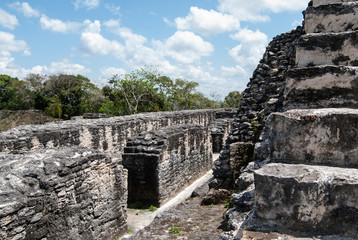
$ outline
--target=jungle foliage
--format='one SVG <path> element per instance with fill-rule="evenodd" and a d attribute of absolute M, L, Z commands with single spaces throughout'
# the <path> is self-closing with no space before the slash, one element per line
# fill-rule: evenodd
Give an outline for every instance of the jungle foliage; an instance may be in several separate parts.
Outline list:
<path fill-rule="evenodd" d="M 0 110 L 19 110 L 36 109 L 44 111 L 49 116 L 61 119 L 67 119 L 87 113 L 104 113 L 114 116 L 132 114 L 142 112 L 175 111 L 187 109 L 199 109 L 229 107 L 238 107 L 241 97 L 240 92 L 232 92 L 222 101 L 215 99 L 209 99 L 197 90 L 199 83 L 182 79 L 172 79 L 166 76 L 162 76 L 154 70 L 143 69 L 139 69 L 128 74 L 120 75 L 114 75 L 102 89 L 97 88 L 87 77 L 80 75 L 67 75 L 63 74 L 47 76 L 36 74 L 30 74 L 23 80 L 6 75 L 0 75 Z"/>

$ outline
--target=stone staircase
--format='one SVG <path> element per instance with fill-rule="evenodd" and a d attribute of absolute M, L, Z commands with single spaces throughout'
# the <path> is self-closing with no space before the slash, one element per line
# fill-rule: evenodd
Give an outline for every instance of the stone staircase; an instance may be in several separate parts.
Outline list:
<path fill-rule="evenodd" d="M 256 206 L 257 215 L 253 228 L 291 234 L 297 237 L 325 235 L 343 236 L 358 239 L 358 66 L 358 1 L 334 0 L 314 0 L 305 12 L 305 34 L 298 41 L 296 51 L 297 68 L 289 70 L 287 78 L 284 99 L 284 112 L 271 114 L 267 120 L 261 143 L 256 145 L 255 153 L 258 160 L 269 160 L 270 163 L 255 172 Z"/>

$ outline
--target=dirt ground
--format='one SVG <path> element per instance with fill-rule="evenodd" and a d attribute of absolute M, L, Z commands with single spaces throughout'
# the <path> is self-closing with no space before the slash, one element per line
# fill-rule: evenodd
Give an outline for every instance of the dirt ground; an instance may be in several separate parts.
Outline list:
<path fill-rule="evenodd" d="M 202 206 L 200 205 L 201 199 L 200 197 L 197 198 L 189 199 L 182 203 L 160 214 L 154 219 L 150 225 L 128 237 L 121 239 L 142 240 L 146 239 L 157 240 L 171 239 L 210 240 L 217 240 L 222 232 L 221 226 L 223 219 L 223 215 L 226 210 L 225 206 L 222 204 L 218 205 Z M 145 211 L 139 209 L 138 219 L 141 219 L 141 214 L 146 215 Z M 138 210 L 130 210 L 131 211 L 138 211 Z M 132 229 L 128 230 L 132 232 Z"/>

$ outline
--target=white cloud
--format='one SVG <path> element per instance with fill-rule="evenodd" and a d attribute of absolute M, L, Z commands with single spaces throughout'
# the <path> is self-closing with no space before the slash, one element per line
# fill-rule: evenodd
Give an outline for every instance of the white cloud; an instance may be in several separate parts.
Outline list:
<path fill-rule="evenodd" d="M 42 15 L 41 19 L 40 17 L 40 22 L 41 26 L 43 29 L 47 29 L 56 32 L 61 33 L 78 32 L 82 25 L 81 23 L 77 22 L 69 22 L 71 21 L 63 22 L 62 20 L 56 19 L 52 19 L 46 16 L 47 15 Z"/>
<path fill-rule="evenodd" d="M 99 6 L 100 2 L 100 0 L 76 0 L 76 2 L 74 4 L 76 10 L 80 8 L 87 8 L 87 10 L 93 9 Z"/>
<path fill-rule="evenodd" d="M 18 21 L 16 17 L 17 16 L 12 15 L 8 13 L 4 10 L 0 8 L 0 25 L 4 27 L 12 30 L 18 25 Z"/>
<path fill-rule="evenodd" d="M 242 29 L 237 33 L 231 36 L 231 38 L 241 42 L 240 44 L 233 48 L 229 51 L 229 55 L 242 67 L 246 69 L 253 70 L 259 61 L 262 57 L 268 42 L 268 36 L 258 30 L 254 31 L 247 29 Z"/>
<path fill-rule="evenodd" d="M 220 67 L 223 76 L 228 77 L 236 77 L 234 76 L 240 77 L 238 76 L 245 77 L 249 78 L 249 75 L 245 69 L 238 65 L 234 66 L 236 67 L 231 67 L 221 66 L 221 69 Z"/>
<path fill-rule="evenodd" d="M 99 33 L 87 32 L 83 32 L 81 36 L 81 48 L 85 53 L 90 54 L 107 55 L 111 54 L 115 56 L 120 56 L 124 49 L 124 47 L 122 44 L 115 40 L 111 41 L 105 38 Z"/>
<path fill-rule="evenodd" d="M 111 29 L 118 29 L 120 26 L 120 20 L 111 19 L 109 20 L 104 22 L 103 25 Z"/>
<path fill-rule="evenodd" d="M 101 24 L 99 20 L 94 20 L 96 21 L 92 22 L 89 20 L 85 20 L 83 24 L 84 28 L 84 32 L 95 33 L 100 33 L 101 29 Z"/>
<path fill-rule="evenodd" d="M 100 80 L 107 80 L 114 76 L 115 75 L 121 75 L 126 74 L 126 70 L 122 68 L 108 67 L 104 68 L 101 68 L 100 71 Z"/>
<path fill-rule="evenodd" d="M 25 56 L 26 55 L 30 55 L 29 49 L 26 42 L 22 40 L 15 40 L 15 36 L 13 34 L 5 32 L 0 31 L 0 51 L 4 53 L 5 52 L 9 53 L 12 52 L 17 52 L 24 51 Z"/>
<path fill-rule="evenodd" d="M 309 0 L 289 0 L 291 1 L 283 0 L 249 0 L 251 1 L 243 0 L 218 0 L 219 4 L 218 7 L 219 11 L 232 14 L 240 20 L 245 21 L 256 22 L 260 22 L 269 21 L 270 17 L 264 13 L 271 12 L 277 13 L 287 11 L 294 11 L 304 9 L 308 4 Z"/>
<path fill-rule="evenodd" d="M 120 13 L 120 6 L 117 6 L 113 4 L 105 4 L 105 8 L 110 11 L 113 15 L 119 15 Z"/>
<path fill-rule="evenodd" d="M 176 18 L 175 22 L 179 30 L 190 30 L 197 33 L 205 35 L 216 35 L 221 33 L 233 31 L 238 29 L 240 25 L 238 19 L 233 16 L 217 12 L 213 10 L 208 11 L 208 10 L 197 8 L 199 7 L 190 7 L 190 13 L 184 18 Z"/>
<path fill-rule="evenodd" d="M 21 3 L 18 1 L 11 4 L 10 3 L 10 7 L 11 7 L 18 10 L 19 12 L 23 13 L 24 16 L 29 18 L 30 17 L 38 17 L 40 16 L 40 12 L 37 10 L 32 8 L 29 4 L 30 3 L 24 2 Z"/>
<path fill-rule="evenodd" d="M 78 74 L 85 75 L 91 72 L 91 70 L 79 64 L 73 64 L 70 60 L 66 59 L 58 62 L 52 62 L 49 66 L 43 65 L 38 65 L 28 69 L 19 66 L 15 64 L 15 60 L 11 55 L 11 54 L 5 51 L 0 51 L 0 73 L 7 74 L 13 77 L 17 77 L 23 80 L 29 73 L 33 73 L 46 75 L 59 74 L 72 74 L 76 75 Z"/>
<path fill-rule="evenodd" d="M 59 62 L 53 62 L 48 66 L 37 66 L 33 68 L 39 70 L 40 70 L 41 74 L 71 74 L 78 75 L 76 74 L 86 75 L 86 74 L 91 72 L 91 70 L 82 65 L 73 63 L 69 59 L 65 59 Z"/>
<path fill-rule="evenodd" d="M 164 46 L 166 50 L 166 55 L 169 56 L 178 61 L 186 64 L 190 64 L 198 60 L 203 56 L 208 56 L 212 54 L 215 48 L 209 42 L 205 42 L 200 36 L 198 36 L 191 32 L 185 31 L 178 31 L 166 41 Z"/>

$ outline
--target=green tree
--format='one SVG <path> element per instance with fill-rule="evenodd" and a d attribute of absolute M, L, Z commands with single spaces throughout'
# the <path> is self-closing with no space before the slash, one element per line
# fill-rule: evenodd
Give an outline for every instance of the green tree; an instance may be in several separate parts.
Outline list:
<path fill-rule="evenodd" d="M 108 97 L 113 103 L 117 112 L 121 114 L 134 114 L 140 112 L 161 111 L 164 109 L 165 101 L 163 97 L 158 93 L 158 89 L 156 86 L 157 75 L 154 73 L 144 69 L 139 69 L 129 74 L 125 74 L 121 76 L 117 75 L 113 76 L 109 81 L 110 85 L 103 88 L 104 95 Z"/>
<path fill-rule="evenodd" d="M 27 82 L 19 80 L 18 78 L 14 78 L 10 76 L 6 75 L 0 75 L 0 109 L 17 110 L 24 110 L 32 108 L 34 105 L 34 97 L 32 91 L 31 91 Z"/>
<path fill-rule="evenodd" d="M 226 96 L 224 102 L 227 106 L 227 107 L 234 108 L 238 108 L 241 102 L 242 94 L 238 91 L 232 91 Z"/>
<path fill-rule="evenodd" d="M 37 98 L 38 102 L 37 103 L 43 107 L 46 113 L 50 115 L 50 116 L 68 119 L 72 116 L 81 115 L 86 112 L 97 112 L 101 105 L 101 92 L 91 83 L 89 79 L 81 75 L 76 75 L 78 76 L 61 74 L 59 75 L 52 75 L 45 81 L 41 90 Z"/>

